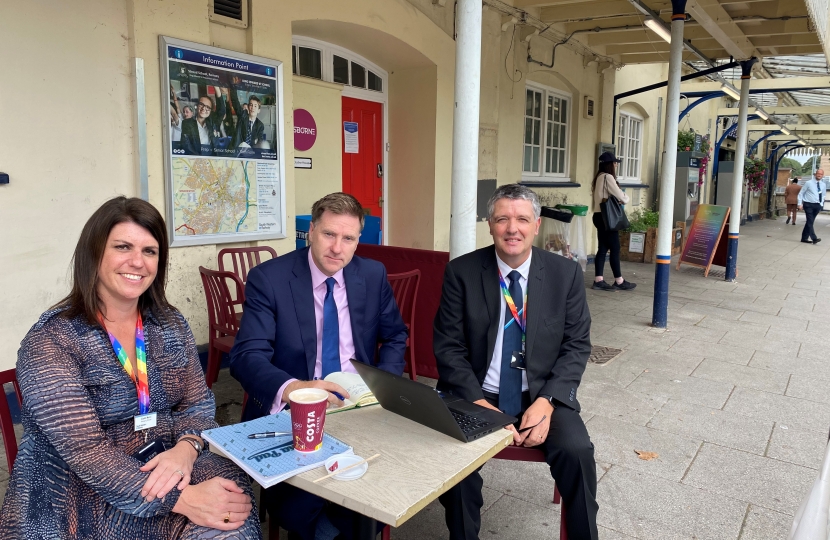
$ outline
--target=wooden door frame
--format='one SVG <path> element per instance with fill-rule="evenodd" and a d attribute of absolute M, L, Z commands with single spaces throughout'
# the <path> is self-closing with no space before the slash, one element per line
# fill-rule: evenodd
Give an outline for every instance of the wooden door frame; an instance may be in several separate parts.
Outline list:
<path fill-rule="evenodd" d="M 383 214 L 381 226 L 382 232 L 382 245 L 388 245 L 388 234 L 389 212 L 388 199 L 389 169 L 388 165 L 389 157 L 388 132 L 389 128 L 388 123 L 388 93 L 382 95 L 371 91 L 358 89 L 348 86 L 344 86 L 340 97 L 344 97 L 377 103 L 380 103 L 382 107 L 382 120 L 383 124 L 382 143 L 382 154 L 383 168 L 382 189 L 384 202 L 383 207 Z M 341 113 L 342 111 L 342 99 L 341 101 Z"/>

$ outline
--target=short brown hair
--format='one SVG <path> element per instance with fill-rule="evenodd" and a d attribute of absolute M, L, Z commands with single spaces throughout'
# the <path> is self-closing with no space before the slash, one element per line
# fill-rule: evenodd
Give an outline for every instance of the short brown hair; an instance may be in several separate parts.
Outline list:
<path fill-rule="evenodd" d="M 338 215 L 348 215 L 353 216 L 359 219 L 361 232 L 363 230 L 364 224 L 364 210 L 362 206 L 354 196 L 341 192 L 335 192 L 327 195 L 315 202 L 312 206 L 312 223 L 316 225 L 324 212 L 328 211 Z"/>
<path fill-rule="evenodd" d="M 72 264 L 73 270 L 72 288 L 69 294 L 53 307 L 66 309 L 63 315 L 69 318 L 84 316 L 91 325 L 98 325 L 98 315 L 101 309 L 101 303 L 97 290 L 99 268 L 110 232 L 116 225 L 126 222 L 132 222 L 147 230 L 159 244 L 157 275 L 151 285 L 139 298 L 138 307 L 141 313 L 148 309 L 156 316 L 164 320 L 169 320 L 170 311 L 175 309 L 168 302 L 165 294 L 166 276 L 169 252 L 167 232 L 163 218 L 155 207 L 143 199 L 120 196 L 109 200 L 96 210 L 84 226 L 74 252 Z"/>

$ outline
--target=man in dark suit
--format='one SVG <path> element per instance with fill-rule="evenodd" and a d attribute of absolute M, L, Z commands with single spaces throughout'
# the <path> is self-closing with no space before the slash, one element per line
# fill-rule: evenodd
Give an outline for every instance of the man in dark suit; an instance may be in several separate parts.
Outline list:
<path fill-rule="evenodd" d="M 451 260 L 445 271 L 442 298 L 434 324 L 434 348 L 439 374 L 438 389 L 520 418 L 519 428 L 533 428 L 521 433 L 512 425 L 514 445 L 542 449 L 567 509 L 566 524 L 570 540 L 597 539 L 596 473 L 593 446 L 581 418 L 576 393 L 590 353 L 590 316 L 585 296 L 582 270 L 576 262 L 531 246 L 540 226 L 540 205 L 533 190 L 514 183 L 499 187 L 488 203 L 488 222 L 495 244 Z M 451 540 L 476 540 L 481 525 L 482 479 L 477 471 L 438 498 L 444 507 Z"/>
<path fill-rule="evenodd" d="M 231 354 L 231 373 L 249 395 L 242 421 L 278 412 L 284 407 L 291 392 L 301 388 L 314 387 L 329 390 L 329 401 L 337 406 L 343 404 L 333 393 L 349 397 L 343 387 L 320 379 L 335 371 L 355 372 L 350 358 L 373 365 L 378 351 L 377 367 L 398 375 L 403 372 L 407 330 L 402 320 L 383 266 L 378 262 L 354 256 L 363 225 L 363 208 L 353 196 L 334 192 L 313 204 L 309 235 L 310 247 L 292 252 L 254 267 L 248 275 L 244 312 Z M 287 484 L 281 483 L 267 490 L 265 504 L 272 517 L 284 528 L 303 540 L 313 540 L 318 527 L 334 526 L 345 539 L 351 538 L 353 513 Z"/>
<path fill-rule="evenodd" d="M 242 143 L 246 143 L 250 147 L 257 145 L 264 139 L 265 125 L 257 117 L 261 107 L 261 99 L 255 95 L 250 96 L 247 103 L 247 108 L 241 106 L 237 96 L 237 91 L 235 87 L 232 87 L 230 93 L 232 104 L 237 115 L 236 128 L 232 144 L 235 149 Z"/>
<path fill-rule="evenodd" d="M 226 88 L 217 89 L 215 107 L 212 99 L 207 96 L 200 97 L 197 103 L 195 117 L 182 120 L 180 146 L 185 154 L 209 156 L 215 155 L 215 140 L 222 136 L 221 131 L 222 120 L 225 115 L 225 105 L 224 96 L 228 94 Z"/>

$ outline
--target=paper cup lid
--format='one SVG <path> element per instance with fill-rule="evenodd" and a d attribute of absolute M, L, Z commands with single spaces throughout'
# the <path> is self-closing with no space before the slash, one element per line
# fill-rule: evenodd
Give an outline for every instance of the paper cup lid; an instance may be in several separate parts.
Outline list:
<path fill-rule="evenodd" d="M 349 466 L 365 459 L 353 454 L 340 454 L 331 457 L 325 461 L 326 474 L 328 474 Z M 358 479 L 364 475 L 368 469 L 368 462 L 352 468 L 344 472 L 333 477 L 333 479 L 338 480 L 345 481 Z"/>

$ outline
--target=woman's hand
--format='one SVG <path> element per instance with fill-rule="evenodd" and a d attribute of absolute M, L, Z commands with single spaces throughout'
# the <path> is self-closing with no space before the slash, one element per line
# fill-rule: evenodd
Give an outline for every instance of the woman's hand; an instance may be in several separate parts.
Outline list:
<path fill-rule="evenodd" d="M 181 441 L 173 448 L 159 454 L 140 468 L 142 472 L 153 471 L 142 488 L 141 495 L 148 502 L 158 498 L 162 498 L 176 486 L 181 492 L 190 482 L 193 465 L 197 457 L 195 449 L 187 441 Z"/>
<path fill-rule="evenodd" d="M 222 530 L 233 530 L 239 528 L 248 518 L 252 509 L 251 499 L 234 481 L 223 478 L 215 477 L 200 484 L 188 486 L 182 492 L 172 511 L 183 515 L 196 525 Z"/>

